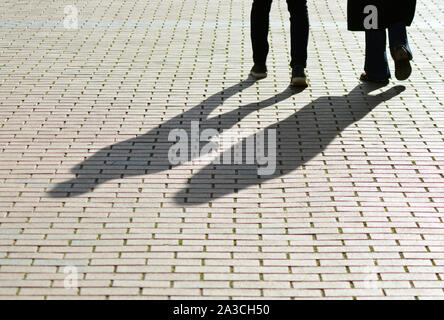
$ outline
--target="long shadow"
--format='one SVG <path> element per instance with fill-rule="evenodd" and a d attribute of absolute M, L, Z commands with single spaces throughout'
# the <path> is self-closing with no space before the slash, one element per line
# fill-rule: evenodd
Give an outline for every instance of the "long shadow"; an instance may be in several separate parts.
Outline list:
<path fill-rule="evenodd" d="M 209 118 L 210 114 L 218 107 L 224 104 L 226 100 L 254 84 L 256 81 L 251 77 L 241 82 L 211 96 L 189 110 L 159 125 L 141 136 L 136 137 L 105 147 L 71 169 L 71 173 L 75 175 L 73 179 L 59 183 L 52 189 L 48 191 L 49 196 L 57 198 L 71 197 L 81 195 L 94 190 L 97 186 L 110 180 L 142 175 L 153 174 L 176 167 L 170 164 L 168 156 L 169 149 L 175 142 L 168 141 L 169 132 L 174 129 L 184 129 L 189 137 L 191 133 L 191 121 L 199 121 L 201 130 L 208 128 L 215 129 L 219 131 L 229 129 L 250 113 L 277 103 L 286 99 L 298 92 L 289 88 L 263 101 L 249 104 L 220 115 Z M 188 160 L 194 160 L 190 153 Z"/>
<path fill-rule="evenodd" d="M 189 181 L 187 186 L 174 195 L 175 202 L 184 205 L 196 205 L 205 203 L 254 185 L 258 185 L 272 179 L 280 177 L 292 171 L 305 164 L 319 154 L 345 129 L 365 116 L 381 103 L 391 99 L 405 90 L 403 86 L 394 87 L 377 95 L 368 95 L 371 91 L 381 88 L 381 86 L 363 84 L 356 87 L 345 96 L 324 96 L 317 99 L 289 117 L 264 129 L 262 133 L 266 137 L 265 133 L 272 129 L 276 130 L 276 170 L 270 175 L 258 175 L 258 170 L 261 166 L 246 163 L 246 142 L 248 138 L 244 139 L 225 152 L 233 155 L 236 148 L 241 149 L 243 159 L 242 164 L 235 165 L 231 164 L 209 164 L 194 175 Z M 255 138 L 262 132 L 255 134 Z M 266 144 L 264 150 L 269 149 Z"/>

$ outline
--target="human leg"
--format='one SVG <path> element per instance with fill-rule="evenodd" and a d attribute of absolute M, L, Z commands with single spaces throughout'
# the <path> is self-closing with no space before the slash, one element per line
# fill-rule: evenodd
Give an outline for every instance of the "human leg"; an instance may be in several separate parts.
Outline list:
<path fill-rule="evenodd" d="M 389 41 L 391 54 L 395 62 L 395 75 L 398 80 L 405 80 L 411 75 L 412 69 L 410 64 L 410 60 L 412 60 L 413 55 L 408 43 L 408 39 L 406 27 L 405 23 L 401 22 L 394 24 L 388 28 L 389 36 Z"/>
<path fill-rule="evenodd" d="M 253 59 L 255 66 L 261 67 L 265 67 L 266 65 L 267 56 L 269 51 L 268 37 L 269 23 L 269 13 L 271 8 L 272 0 L 254 0 L 252 7 L 251 15 L 250 19 L 251 29 L 251 37 L 253 52 Z M 266 73 L 266 67 L 265 70 Z"/>
<path fill-rule="evenodd" d="M 290 21 L 291 25 L 290 29 L 291 37 L 291 58 L 292 76 L 291 85 L 304 87 L 308 86 L 308 81 L 304 70 L 307 64 L 307 51 L 309 36 L 309 18 L 307 4 L 307 0 L 287 0 L 287 4 L 290 15 Z"/>
<path fill-rule="evenodd" d="M 309 18 L 307 4 L 307 0 L 287 0 L 287 4 L 290 15 L 290 19 L 291 25 L 290 29 L 291 37 L 291 67 L 301 66 L 305 68 L 307 63 L 307 49 L 309 37 Z"/>
<path fill-rule="evenodd" d="M 364 65 L 365 74 L 369 80 L 383 81 L 387 81 L 391 76 L 387 58 L 386 47 L 386 30 L 365 30 L 366 47 L 365 66 Z"/>

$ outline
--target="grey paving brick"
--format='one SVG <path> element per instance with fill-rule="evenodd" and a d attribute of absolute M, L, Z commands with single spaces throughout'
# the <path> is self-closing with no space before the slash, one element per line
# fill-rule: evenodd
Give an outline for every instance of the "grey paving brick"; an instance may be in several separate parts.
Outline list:
<path fill-rule="evenodd" d="M 79 28 L 67 31 L 63 23 L 65 2 L 30 0 L 26 11 L 18 0 L 0 3 L 0 197 L 0 295 L 2 299 L 335 299 L 442 299 L 444 274 L 443 135 L 443 26 L 444 11 L 439 0 L 418 1 L 416 19 L 408 31 L 414 55 L 412 77 L 403 83 L 393 78 L 386 87 L 374 89 L 368 97 L 358 79 L 364 64 L 364 34 L 346 31 L 346 1 L 332 0 L 308 1 L 311 25 L 307 71 L 312 85 L 298 94 L 287 90 L 290 73 L 289 22 L 286 1 L 275 0 L 271 9 L 269 71 L 268 78 L 256 82 L 246 81 L 252 65 L 249 16 L 251 1 L 196 0 L 132 1 L 77 1 Z M 168 133 L 173 129 L 190 130 L 190 121 L 200 119 L 200 128 L 218 129 L 225 134 L 246 136 L 270 129 L 277 129 L 277 172 L 270 177 L 257 175 L 257 167 L 243 164 L 214 165 L 202 155 L 180 166 L 168 162 Z M 76 267 L 79 289 L 64 289 L 65 266 Z M 377 95 L 401 84 L 405 88 L 384 101 Z"/>

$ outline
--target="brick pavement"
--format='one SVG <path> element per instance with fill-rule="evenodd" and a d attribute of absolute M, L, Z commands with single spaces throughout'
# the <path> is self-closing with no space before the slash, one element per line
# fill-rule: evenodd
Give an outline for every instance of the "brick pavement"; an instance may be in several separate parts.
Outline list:
<path fill-rule="evenodd" d="M 289 91 L 289 26 L 285 0 L 275 0 L 272 11 L 268 78 L 255 83 L 247 79 L 251 63 L 249 32 L 250 0 L 76 1 L 4 1 L 0 6 L 0 112 L 0 297 L 14 299 L 130 299 L 251 299 L 427 299 L 444 297 L 444 197 L 444 149 L 443 30 L 444 8 L 440 0 L 420 0 L 415 24 L 409 30 L 414 57 L 414 73 L 410 80 L 370 91 L 357 80 L 363 65 L 363 34 L 345 31 L 345 0 L 309 1 L 311 24 L 308 71 L 312 86 L 300 93 Z M 187 129 L 191 120 L 200 120 L 203 127 L 224 130 L 232 134 L 277 129 L 277 170 L 272 176 L 258 176 L 253 165 L 215 165 L 197 157 L 184 165 L 168 164 L 168 133 L 175 128 Z M 74 4 L 78 11 L 78 29 L 66 29 L 64 7 Z M 77 270 L 77 288 L 66 288 L 73 276 L 70 270 Z"/>

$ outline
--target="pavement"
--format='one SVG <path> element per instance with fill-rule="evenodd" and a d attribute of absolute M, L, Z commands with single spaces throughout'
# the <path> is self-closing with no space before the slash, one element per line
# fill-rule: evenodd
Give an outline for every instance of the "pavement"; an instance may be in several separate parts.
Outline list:
<path fill-rule="evenodd" d="M 92 0 L 84 1 L 10 0 L 0 3 L 0 299 L 440 299 L 444 297 L 444 74 L 444 6 L 441 0 L 425 0 L 418 3 L 416 20 L 408 32 L 414 56 L 412 77 L 406 82 L 392 80 L 387 87 L 370 87 L 359 82 L 364 60 L 363 34 L 346 31 L 346 0 L 309 1 L 311 25 L 308 70 L 311 86 L 298 93 L 289 89 L 289 16 L 284 0 L 274 0 L 271 16 L 269 77 L 256 82 L 247 77 L 252 64 L 249 31 L 250 0 L 182 0 L 142 1 Z M 185 163 L 171 163 L 169 134 L 175 129 L 188 135 L 193 120 L 203 129 L 216 129 L 234 139 L 219 154 L 230 152 L 249 139 L 276 133 L 276 170 L 270 175 L 259 174 L 255 163 L 216 163 L 206 153 L 192 153 Z"/>

